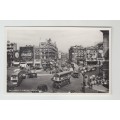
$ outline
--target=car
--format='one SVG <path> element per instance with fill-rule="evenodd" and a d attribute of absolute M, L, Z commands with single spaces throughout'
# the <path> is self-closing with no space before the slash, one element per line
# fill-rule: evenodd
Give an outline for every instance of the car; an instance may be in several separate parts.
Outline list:
<path fill-rule="evenodd" d="M 77 91 L 73 90 L 71 90 L 67 93 L 75 93 Z"/>
<path fill-rule="evenodd" d="M 47 92 L 48 90 L 48 88 L 46 84 L 42 84 L 38 85 L 37 89 L 36 89 L 39 93 L 42 92 Z"/>
<path fill-rule="evenodd" d="M 27 66 L 27 64 L 23 62 L 21 62 L 20 65 L 21 68 L 26 68 Z"/>
<path fill-rule="evenodd" d="M 54 74 L 58 72 L 56 69 L 53 69 L 51 72 L 51 74 Z"/>
<path fill-rule="evenodd" d="M 28 77 L 31 78 L 37 78 L 37 74 L 35 69 L 31 69 L 33 70 L 28 71 Z"/>
<path fill-rule="evenodd" d="M 37 71 L 38 70 L 41 70 L 43 68 L 39 67 L 35 67 Z"/>

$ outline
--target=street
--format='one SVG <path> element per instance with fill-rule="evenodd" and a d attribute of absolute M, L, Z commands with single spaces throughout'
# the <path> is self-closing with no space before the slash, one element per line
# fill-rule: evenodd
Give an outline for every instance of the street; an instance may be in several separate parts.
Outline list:
<path fill-rule="evenodd" d="M 22 84 L 21 82 L 20 86 L 14 88 L 14 91 L 11 92 L 25 92 L 27 93 L 33 91 L 31 90 L 36 90 L 38 86 L 39 85 L 43 84 L 47 85 L 48 89 L 47 93 L 68 93 L 70 92 L 81 93 L 83 78 L 82 74 L 80 72 L 79 78 L 75 78 L 71 77 L 70 80 L 70 84 L 64 86 L 59 89 L 56 89 L 52 87 L 53 81 L 51 79 L 54 74 L 49 74 L 49 70 L 48 72 L 42 70 L 42 72 L 41 70 L 38 74 L 38 77 L 36 78 L 29 78 L 23 79 Z M 98 73 L 98 69 L 94 71 L 86 72 L 86 73 L 88 76 L 93 75 Z M 89 93 L 89 90 L 88 91 Z"/>
<path fill-rule="evenodd" d="M 43 84 L 47 85 L 48 89 L 49 90 L 46 92 L 50 93 L 54 93 L 52 92 L 56 93 L 60 93 L 58 92 L 63 93 L 67 93 L 71 91 L 79 93 L 81 88 L 82 79 L 83 79 L 82 75 L 80 74 L 79 78 L 75 78 L 71 77 L 70 80 L 71 83 L 67 85 L 60 88 L 61 89 L 56 89 L 52 87 L 53 81 L 51 79 L 54 74 L 49 74 L 49 72 L 47 72 L 41 71 L 42 74 L 38 74 L 38 77 L 36 78 L 29 78 L 23 79 L 22 84 L 21 82 L 20 86 L 14 88 L 14 91 L 11 92 L 29 92 L 33 90 L 36 90 L 38 86 L 38 85 Z"/>
<path fill-rule="evenodd" d="M 9 39 L 7 41 L 7 92 L 16 92 L 20 93 L 23 92 L 27 93 L 29 92 L 36 93 L 34 92 L 45 93 L 88 93 L 101 92 L 105 92 L 105 93 L 109 91 L 109 30 L 94 29 L 94 32 L 91 33 L 92 29 L 87 30 L 86 28 L 82 30 L 82 29 L 75 28 L 72 32 L 69 31 L 62 28 L 54 29 L 54 27 L 48 29 L 47 27 L 43 29 L 40 27 L 37 31 L 35 27 L 35 31 L 30 28 L 25 33 L 23 29 L 23 31 L 13 34 L 14 33 L 9 33 L 9 37 L 12 36 L 14 38 L 14 35 L 17 33 L 18 39 Z M 31 40 L 29 39 L 29 35 L 31 35 L 30 30 L 32 30 L 34 34 Z M 24 40 L 23 39 L 20 44 L 17 40 L 21 40 L 21 36 Z M 41 38 L 42 35 L 44 35 L 44 38 L 35 40 L 37 38 Z M 65 37 L 63 34 L 61 33 L 65 33 Z M 84 41 L 87 40 L 87 42 Z M 84 33 L 82 34 L 79 33 Z"/>

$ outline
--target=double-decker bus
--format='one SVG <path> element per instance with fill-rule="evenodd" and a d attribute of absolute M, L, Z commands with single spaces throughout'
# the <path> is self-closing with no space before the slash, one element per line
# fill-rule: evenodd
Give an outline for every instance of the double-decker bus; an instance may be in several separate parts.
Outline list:
<path fill-rule="evenodd" d="M 54 75 L 51 80 L 53 81 L 53 88 L 57 88 L 58 89 L 66 85 L 70 84 L 71 72 L 72 71 L 65 71 L 63 72 L 62 72 L 54 74 Z"/>

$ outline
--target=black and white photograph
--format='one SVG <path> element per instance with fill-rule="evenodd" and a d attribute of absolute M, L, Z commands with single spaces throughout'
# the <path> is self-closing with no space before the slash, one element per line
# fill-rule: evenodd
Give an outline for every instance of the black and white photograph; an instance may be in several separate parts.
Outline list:
<path fill-rule="evenodd" d="M 110 73 L 111 45 L 110 47 L 111 39 L 111 28 L 107 27 L 86 27 L 74 26 L 76 27 L 68 26 L 50 26 L 46 27 L 46 26 L 42 27 L 38 26 L 34 27 L 25 27 L 19 26 L 21 27 L 6 27 L 6 44 L 7 48 L 6 52 L 6 66 L 7 70 L 6 79 L 6 93 L 20 93 L 24 94 L 29 93 L 33 94 L 38 93 L 36 94 L 53 93 L 77 94 L 86 93 L 90 93 L 101 94 L 99 93 L 109 94 L 111 90 L 111 78 Z"/>

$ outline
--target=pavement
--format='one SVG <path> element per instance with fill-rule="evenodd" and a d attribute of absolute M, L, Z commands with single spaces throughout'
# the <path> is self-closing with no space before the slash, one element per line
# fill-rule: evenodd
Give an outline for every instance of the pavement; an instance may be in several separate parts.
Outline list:
<path fill-rule="evenodd" d="M 108 92 L 108 89 L 101 85 L 93 85 L 93 88 L 91 89 L 95 90 L 99 92 L 103 92 L 104 93 Z"/>
<path fill-rule="evenodd" d="M 93 88 L 91 89 L 88 87 L 85 88 L 85 93 L 95 93 L 102 92 L 100 93 L 104 92 L 102 93 L 108 93 L 110 91 L 108 89 L 101 85 L 93 85 Z M 95 75 L 95 76 L 99 74 L 99 68 L 98 68 L 94 71 L 90 71 L 85 73 L 85 75 L 88 75 L 88 79 L 91 75 Z"/>

